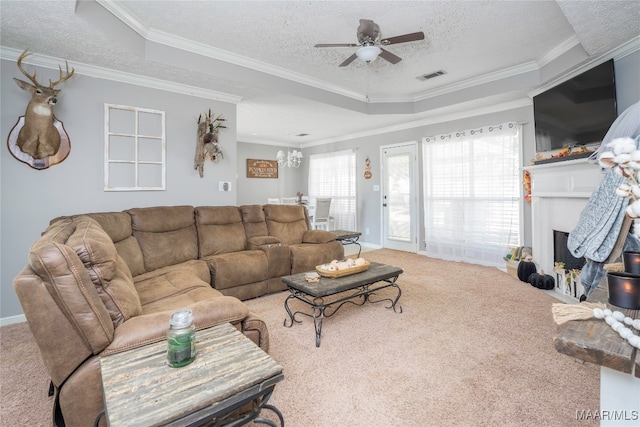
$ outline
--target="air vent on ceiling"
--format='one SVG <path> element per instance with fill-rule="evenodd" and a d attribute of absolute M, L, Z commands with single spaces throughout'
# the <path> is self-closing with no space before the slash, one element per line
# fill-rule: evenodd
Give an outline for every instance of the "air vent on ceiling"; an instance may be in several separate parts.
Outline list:
<path fill-rule="evenodd" d="M 442 75 L 446 74 L 446 71 L 442 70 L 438 70 L 438 71 L 422 75 L 417 77 L 418 80 L 425 81 Z"/>

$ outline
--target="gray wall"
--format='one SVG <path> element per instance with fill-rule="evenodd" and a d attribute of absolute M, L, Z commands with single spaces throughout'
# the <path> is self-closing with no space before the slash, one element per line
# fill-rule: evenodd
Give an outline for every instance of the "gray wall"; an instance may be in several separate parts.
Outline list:
<path fill-rule="evenodd" d="M 36 170 L 15 159 L 7 149 L 5 139 L 0 154 L 1 221 L 0 225 L 1 249 L 0 318 L 22 314 L 22 310 L 13 289 L 12 279 L 26 264 L 29 245 L 34 242 L 52 218 L 62 215 L 101 211 L 117 211 L 129 208 L 160 205 L 235 205 L 237 196 L 236 169 L 236 105 L 111 81 L 76 74 L 72 79 L 64 83 L 55 112 L 57 118 L 62 121 L 71 141 L 71 152 L 65 161 L 48 169 Z M 104 103 L 110 103 L 155 109 L 166 111 L 167 151 L 167 191 L 125 192 L 103 192 L 103 117 Z M 215 164 L 207 161 L 202 179 L 193 168 L 198 115 L 209 109 L 226 117 L 230 126 L 220 132 L 219 139 L 225 159 Z M 13 61 L 2 61 L 1 89 L 1 136 L 6 138 L 19 117 L 23 115 L 30 96 L 16 85 L 12 77 L 23 78 Z M 37 67 L 39 81 L 57 78 L 57 71 Z M 218 181 L 232 181 L 232 192 L 218 192 Z"/>
<path fill-rule="evenodd" d="M 299 192 L 304 191 L 307 185 L 306 179 L 307 175 L 303 167 L 295 168 L 291 168 L 279 166 L 278 174 L 278 178 L 247 178 L 246 173 L 246 163 L 247 159 L 276 160 L 276 154 L 278 150 L 282 150 L 286 155 L 287 151 L 287 147 L 280 147 L 268 145 L 238 142 L 237 147 L 238 165 L 238 205 L 251 204 L 263 204 L 267 203 L 267 198 L 276 197 L 276 198 L 289 197 L 294 197 Z M 303 165 L 308 163 L 308 159 L 303 157 Z"/>
<path fill-rule="evenodd" d="M 358 209 L 358 226 L 363 234 L 361 241 L 375 245 L 381 245 L 381 209 L 380 192 L 373 191 L 373 185 L 380 185 L 380 146 L 418 140 L 419 151 L 419 166 L 420 170 L 419 185 L 420 206 L 422 203 L 422 189 L 421 142 L 423 137 L 511 121 L 522 123 L 523 140 L 522 161 L 523 167 L 531 164 L 535 157 L 535 138 L 533 108 L 532 103 L 525 107 L 510 108 L 499 112 L 475 115 L 470 111 L 468 117 L 431 124 L 402 131 L 397 131 L 307 148 L 303 150 L 305 156 L 316 153 L 328 152 L 351 148 L 356 150 Z M 615 65 L 617 96 L 617 106 L 619 114 L 640 99 L 640 50 L 616 60 Z M 523 206 L 523 221 L 522 244 L 531 245 L 531 212 L 530 205 L 526 203 Z M 419 234 L 420 249 L 423 249 L 424 233 L 424 213 L 421 208 L 419 219 Z M 370 180 L 363 179 L 365 160 L 368 155 L 371 161 L 373 176 Z M 307 165 L 303 164 L 304 176 L 308 174 Z M 363 233 L 368 228 L 369 235 Z"/>
<path fill-rule="evenodd" d="M 405 130 L 386 133 L 320 146 L 313 147 L 303 150 L 305 155 L 347 149 L 354 149 L 356 153 L 357 179 L 357 193 L 358 227 L 363 233 L 361 241 L 375 245 L 381 245 L 382 239 L 380 226 L 382 218 L 380 195 L 379 191 L 374 191 L 374 185 L 381 185 L 380 163 L 380 146 L 417 141 L 419 149 L 418 159 L 420 172 L 419 181 L 419 205 L 423 205 L 422 192 L 422 155 L 421 148 L 422 138 L 452 131 L 462 130 L 511 121 L 523 123 L 524 159 L 526 165 L 534 157 L 535 137 L 533 129 L 533 107 L 522 107 L 493 113 L 467 117 L 459 119 Z M 419 236 L 420 248 L 423 249 L 424 233 L 423 212 L 421 208 L 419 219 Z M 364 177 L 365 160 L 368 156 L 370 158 L 373 176 L 368 181 Z M 530 210 L 526 205 L 525 210 L 525 221 L 529 224 Z M 530 231 L 525 227 L 525 241 L 530 240 Z M 369 235 L 365 233 L 365 229 L 369 229 Z"/>
<path fill-rule="evenodd" d="M 6 146 L 0 150 L 0 233 L 1 237 L 0 278 L 0 320 L 20 315 L 22 311 L 12 286 L 13 277 L 25 266 L 29 246 L 56 216 L 97 211 L 117 211 L 133 207 L 164 205 L 227 205 L 264 203 L 267 197 L 294 196 L 299 190 L 307 195 L 308 154 L 351 148 L 356 149 L 357 163 L 358 225 L 361 231 L 369 228 L 370 234 L 362 237 L 363 242 L 380 245 L 380 193 L 373 191 L 373 185 L 380 185 L 380 146 L 410 141 L 420 141 L 425 136 L 509 121 L 523 122 L 523 165 L 528 164 L 535 157 L 532 106 L 514 108 L 488 114 L 465 117 L 410 129 L 303 149 L 305 158 L 300 169 L 280 168 L 279 179 L 246 179 L 246 158 L 274 159 L 279 147 L 236 142 L 236 107 L 232 104 L 84 76 L 77 75 L 63 85 L 59 103 L 54 110 L 71 138 L 71 153 L 65 161 L 46 170 L 35 170 L 13 158 Z M 120 104 L 166 111 L 167 129 L 167 190 L 155 192 L 103 192 L 103 113 L 104 103 Z M 219 133 L 224 159 L 218 163 L 206 162 L 203 179 L 193 168 L 197 116 L 209 108 L 227 117 L 229 128 Z M 22 78 L 13 61 L 1 61 L 0 89 L 2 96 L 0 102 L 1 115 L 0 132 L 5 139 L 30 100 L 29 96 L 14 83 L 13 77 Z M 640 99 L 640 51 L 616 61 L 619 112 Z M 530 244 L 530 212 L 526 204 L 524 210 L 524 244 Z M 48 70 L 38 67 L 39 79 L 57 78 L 57 70 Z M 366 156 L 371 160 L 373 176 L 369 181 L 363 177 Z M 231 192 L 218 192 L 219 181 L 231 181 Z"/>

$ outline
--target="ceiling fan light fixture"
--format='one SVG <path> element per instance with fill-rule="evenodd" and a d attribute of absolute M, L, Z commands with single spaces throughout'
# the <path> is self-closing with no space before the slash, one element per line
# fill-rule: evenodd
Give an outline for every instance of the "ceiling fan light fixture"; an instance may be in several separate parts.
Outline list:
<path fill-rule="evenodd" d="M 375 46 L 363 46 L 356 51 L 356 54 L 359 59 L 366 62 L 370 62 L 375 60 L 382 51 L 379 47 Z"/>

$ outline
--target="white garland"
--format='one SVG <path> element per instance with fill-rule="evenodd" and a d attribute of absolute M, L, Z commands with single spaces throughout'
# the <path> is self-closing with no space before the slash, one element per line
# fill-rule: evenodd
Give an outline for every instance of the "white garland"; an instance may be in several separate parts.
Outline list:
<path fill-rule="evenodd" d="M 634 333 L 628 326 L 630 326 L 639 331 L 640 331 L 640 319 L 633 319 L 625 315 L 619 311 L 612 311 L 609 309 L 593 308 L 593 316 L 598 319 L 604 319 L 607 324 L 624 339 L 628 341 L 630 345 L 640 350 L 640 336 L 634 334 Z"/>

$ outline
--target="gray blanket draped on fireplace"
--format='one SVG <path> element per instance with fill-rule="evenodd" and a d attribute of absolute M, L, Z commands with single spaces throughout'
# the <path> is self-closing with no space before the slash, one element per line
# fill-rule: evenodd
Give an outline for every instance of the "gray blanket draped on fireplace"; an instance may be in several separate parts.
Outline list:
<path fill-rule="evenodd" d="M 611 253 L 620 233 L 628 200 L 617 195 L 615 190 L 623 181 L 623 177 L 617 174 L 612 170 L 608 170 L 604 175 L 599 185 L 591 196 L 587 205 L 581 213 L 578 223 L 568 236 L 567 247 L 576 258 L 585 257 L 587 261 L 580 274 L 580 280 L 584 288 L 587 297 L 604 277 L 604 263 Z M 636 146 L 640 148 L 640 101 L 628 108 L 618 116 L 603 139 L 599 149 L 589 159 L 597 162 L 600 153 L 607 150 L 606 145 L 614 139 L 621 137 L 630 137 L 636 139 Z M 625 242 L 624 250 L 640 251 L 640 241 L 629 233 Z"/>

